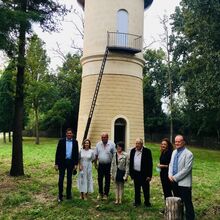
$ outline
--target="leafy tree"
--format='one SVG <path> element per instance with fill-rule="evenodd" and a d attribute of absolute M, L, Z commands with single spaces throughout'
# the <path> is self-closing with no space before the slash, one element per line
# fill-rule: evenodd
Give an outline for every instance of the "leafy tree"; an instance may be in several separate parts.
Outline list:
<path fill-rule="evenodd" d="M 66 98 L 71 101 L 72 108 L 70 114 L 66 119 L 65 123 L 64 124 L 65 127 L 72 127 L 73 124 L 73 128 L 75 132 L 77 128 L 79 105 L 80 96 L 81 80 L 82 68 L 80 62 L 80 55 L 76 54 L 70 55 L 72 54 L 67 54 L 66 56 L 66 60 L 63 64 L 63 66 L 58 69 L 57 84 L 58 87 L 60 92 L 60 97 Z"/>
<path fill-rule="evenodd" d="M 165 54 L 162 49 L 155 50 L 147 49 L 144 54 L 144 58 L 146 62 L 144 69 L 143 89 L 144 99 L 144 115 L 145 115 L 144 119 L 145 131 L 152 135 L 153 132 L 157 132 L 166 127 L 166 116 L 162 110 L 162 104 L 161 100 L 165 93 L 166 77 L 167 67 L 163 61 L 165 58 Z"/>
<path fill-rule="evenodd" d="M 66 98 L 63 98 L 56 101 L 53 106 L 48 112 L 45 116 L 45 124 L 46 122 L 47 126 L 54 127 L 59 127 L 60 133 L 60 137 L 62 137 L 63 129 L 62 131 L 63 126 L 66 121 L 66 120 L 70 114 L 72 109 L 72 105 L 70 100 Z"/>
<path fill-rule="evenodd" d="M 148 76 L 150 79 L 150 84 L 154 86 L 156 89 L 159 96 L 159 99 L 163 97 L 161 96 L 166 96 L 170 93 L 168 91 L 166 75 L 167 75 L 167 66 L 165 62 L 163 61 L 166 59 L 166 55 L 164 51 L 161 48 L 157 50 L 149 49 L 147 49 L 144 53 L 145 64 L 144 69 L 144 77 L 145 75 Z"/>
<path fill-rule="evenodd" d="M 207 1 L 209 0 L 182 0 L 181 7 L 176 9 L 175 14 L 172 16 L 173 20 L 173 28 L 175 32 L 175 48 L 174 57 L 181 65 L 181 76 L 187 100 L 187 104 L 184 109 L 188 123 L 186 124 L 193 134 L 200 135 L 200 136 L 206 134 L 212 135 L 217 134 L 218 140 L 220 140 L 220 89 L 219 85 L 220 79 L 220 4 L 218 0 Z"/>
<path fill-rule="evenodd" d="M 43 129 L 53 129 L 59 127 L 60 135 L 64 128 L 72 127 L 76 133 L 77 126 L 79 106 L 80 91 L 81 81 L 81 77 L 82 69 L 80 63 L 80 54 L 68 54 L 64 56 L 64 62 L 62 66 L 58 68 L 57 72 L 57 76 L 55 75 L 47 75 L 47 80 L 51 82 L 56 90 L 56 95 L 55 93 L 56 100 L 52 99 L 50 102 L 50 106 L 46 106 L 42 120 L 41 127 Z M 60 102 L 65 104 L 71 102 L 71 108 L 66 107 L 68 111 L 65 111 L 65 113 L 62 117 L 61 124 L 59 121 L 61 120 L 53 120 L 53 118 L 56 118 L 59 113 L 60 109 L 56 114 L 54 110 L 58 109 L 58 103 L 61 109 Z M 65 101 L 56 102 L 61 99 Z"/>
<path fill-rule="evenodd" d="M 4 142 L 6 142 L 6 138 L 5 133 L 9 131 L 9 142 L 10 140 L 10 133 L 12 129 L 12 125 L 14 110 L 14 105 L 15 85 L 15 67 L 14 62 L 10 62 L 7 68 L 5 69 L 0 77 L 0 104 L 1 102 L 0 109 L 0 131 L 4 133 Z"/>
<path fill-rule="evenodd" d="M 162 108 L 162 104 L 160 98 L 162 97 L 157 93 L 157 89 L 153 86 L 152 85 L 149 77 L 147 76 L 145 76 L 143 80 L 143 87 L 144 93 L 143 91 L 144 99 L 144 116 L 145 114 L 144 120 L 144 124 L 145 132 L 149 133 L 152 139 L 152 134 L 155 132 L 159 132 L 163 129 L 164 130 L 166 126 L 166 116 L 164 112 L 163 114 Z"/>
<path fill-rule="evenodd" d="M 166 65 L 166 70 L 165 79 L 166 77 L 164 95 L 169 101 L 168 102 L 168 113 L 170 125 L 170 141 L 172 142 L 173 138 L 174 126 L 174 111 L 175 109 L 174 104 L 175 98 L 174 98 L 178 93 L 180 89 L 179 74 L 179 64 L 174 58 L 173 60 L 174 44 L 174 36 L 172 32 L 173 31 L 169 29 L 169 26 L 170 18 L 166 15 L 159 19 L 163 27 L 163 32 L 160 36 L 160 42 L 162 47 L 165 52 L 164 62 Z"/>
<path fill-rule="evenodd" d="M 26 92 L 26 98 L 25 98 L 27 105 L 28 105 L 33 109 L 34 113 L 34 119 L 35 117 L 34 123 L 36 139 L 34 143 L 39 144 L 39 120 L 40 108 L 44 106 L 47 101 L 48 103 L 48 99 L 51 95 L 50 90 L 51 92 L 51 87 L 50 83 L 45 80 L 46 76 L 48 73 L 48 69 L 49 59 L 46 54 L 46 52 L 43 48 L 44 43 L 39 39 L 37 35 L 33 35 L 30 40 L 30 42 L 29 46 L 27 50 L 26 63 L 26 81 L 27 85 Z"/>
<path fill-rule="evenodd" d="M 9 56 L 17 56 L 17 76 L 16 87 L 15 106 L 13 127 L 12 162 L 10 173 L 10 175 L 15 176 L 24 175 L 23 162 L 22 137 L 23 122 L 24 102 L 24 84 L 25 60 L 25 54 L 26 38 L 28 33 L 31 33 L 32 25 L 34 23 L 39 23 L 43 29 L 49 31 L 53 31 L 57 30 L 57 21 L 59 17 L 65 15 L 67 12 L 66 8 L 62 5 L 58 4 L 58 1 L 38 0 L 6 0 L 2 1 L 1 0 L 0 11 L 1 22 L 0 27 L 0 49 L 6 51 Z"/>

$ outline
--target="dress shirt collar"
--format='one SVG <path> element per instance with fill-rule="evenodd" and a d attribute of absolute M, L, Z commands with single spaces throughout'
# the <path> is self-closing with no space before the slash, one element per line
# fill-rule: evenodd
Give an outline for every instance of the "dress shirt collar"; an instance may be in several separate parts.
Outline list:
<path fill-rule="evenodd" d="M 143 147 L 139 150 L 138 151 L 136 147 L 135 150 L 137 152 L 141 152 L 142 154 L 143 148 Z"/>
<path fill-rule="evenodd" d="M 177 153 L 179 153 L 183 151 L 184 149 L 185 151 L 185 147 L 182 147 L 177 149 Z"/>
<path fill-rule="evenodd" d="M 107 147 L 109 145 L 109 141 L 108 140 L 106 144 L 104 144 L 101 140 L 101 144 L 105 147 Z"/>
<path fill-rule="evenodd" d="M 71 138 L 72 139 L 68 139 L 66 138 L 67 143 L 68 142 L 72 142 L 73 139 Z"/>

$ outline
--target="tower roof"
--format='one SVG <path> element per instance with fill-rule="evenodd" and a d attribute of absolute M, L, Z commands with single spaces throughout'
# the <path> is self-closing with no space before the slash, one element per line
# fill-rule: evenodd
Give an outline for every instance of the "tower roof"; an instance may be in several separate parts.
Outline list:
<path fill-rule="evenodd" d="M 146 9 L 152 4 L 153 0 L 144 0 L 144 8 Z M 86 0 L 77 0 L 79 4 L 83 7 L 84 7 L 85 1 Z"/>
<path fill-rule="evenodd" d="M 78 3 L 83 7 L 84 7 L 85 0 L 77 0 Z"/>
<path fill-rule="evenodd" d="M 144 0 L 144 8 L 146 9 L 147 8 L 152 4 L 153 0 Z"/>

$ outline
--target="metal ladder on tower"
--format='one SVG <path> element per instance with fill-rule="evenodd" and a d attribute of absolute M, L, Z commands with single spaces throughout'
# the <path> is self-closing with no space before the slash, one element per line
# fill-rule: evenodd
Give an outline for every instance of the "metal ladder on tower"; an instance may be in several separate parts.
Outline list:
<path fill-rule="evenodd" d="M 105 66 L 105 65 L 109 51 L 107 46 L 105 52 L 102 62 L 101 67 L 97 81 L 93 97 L 92 103 L 90 109 L 90 111 L 88 117 L 86 126 L 83 138 L 84 141 L 86 139 L 88 134 L 91 122 L 95 107 L 97 98 L 98 96 L 98 94 L 101 83 L 102 78 Z"/>

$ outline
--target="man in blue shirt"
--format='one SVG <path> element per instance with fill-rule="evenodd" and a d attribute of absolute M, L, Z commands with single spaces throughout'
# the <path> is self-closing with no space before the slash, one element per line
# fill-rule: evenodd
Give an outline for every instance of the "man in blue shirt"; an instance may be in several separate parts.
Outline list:
<path fill-rule="evenodd" d="M 63 199 L 63 185 L 65 174 L 66 169 L 67 171 L 67 179 L 66 198 L 71 200 L 72 196 L 71 192 L 72 186 L 72 176 L 73 170 L 77 170 L 78 160 L 78 142 L 74 139 L 73 138 L 73 132 L 71 128 L 66 129 L 66 138 L 60 139 L 58 143 L 56 152 L 55 161 L 55 169 L 60 171 L 59 172 L 59 178 L 58 185 L 59 189 L 58 202 L 61 202 Z"/>
<path fill-rule="evenodd" d="M 168 171 L 169 178 L 172 183 L 173 188 L 174 196 L 179 197 L 180 197 L 183 202 L 185 206 L 186 214 L 186 220 L 194 220 L 195 218 L 194 209 L 192 201 L 192 174 L 193 156 L 192 152 L 188 150 L 185 146 L 184 136 L 180 135 L 175 136 L 175 142 L 176 150 L 173 151 L 171 159 L 169 166 L 169 173 Z"/>

